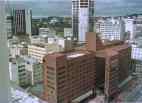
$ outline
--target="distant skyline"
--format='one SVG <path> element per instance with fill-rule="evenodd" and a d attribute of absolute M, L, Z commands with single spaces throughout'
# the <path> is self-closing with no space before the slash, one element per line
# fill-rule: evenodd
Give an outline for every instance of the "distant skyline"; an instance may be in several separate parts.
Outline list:
<path fill-rule="evenodd" d="M 9 0 L 11 5 L 9 6 L 12 7 L 22 7 L 31 8 L 33 12 L 33 16 L 70 16 L 71 14 L 71 0 Z M 110 16 L 125 15 L 135 13 L 142 13 L 142 0 L 96 0 L 95 2 L 95 6 L 96 12 L 95 14 L 99 16 Z"/>

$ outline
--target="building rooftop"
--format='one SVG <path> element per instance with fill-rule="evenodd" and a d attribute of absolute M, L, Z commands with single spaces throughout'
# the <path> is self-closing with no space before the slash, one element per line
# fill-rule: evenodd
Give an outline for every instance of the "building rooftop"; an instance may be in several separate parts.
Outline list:
<path fill-rule="evenodd" d="M 28 93 L 16 85 L 14 84 L 12 84 L 11 91 L 12 96 L 11 100 L 12 98 L 11 103 L 48 103 L 40 99 L 39 98 L 32 95 Z"/>
<path fill-rule="evenodd" d="M 74 58 L 86 55 L 82 53 L 76 53 L 74 54 L 68 55 L 67 58 Z"/>
<path fill-rule="evenodd" d="M 99 57 L 109 57 L 113 56 L 118 55 L 117 51 L 116 51 L 109 49 L 104 49 L 106 50 L 101 50 L 96 52 L 96 56 Z"/>

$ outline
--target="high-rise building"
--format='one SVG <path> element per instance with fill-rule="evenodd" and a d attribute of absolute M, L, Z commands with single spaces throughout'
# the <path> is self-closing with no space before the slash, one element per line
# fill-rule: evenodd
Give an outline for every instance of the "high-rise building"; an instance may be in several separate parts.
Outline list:
<path fill-rule="evenodd" d="M 9 103 L 10 95 L 9 96 L 10 92 L 9 83 L 10 83 L 9 78 L 8 63 L 8 51 L 7 38 L 6 27 L 5 25 L 6 21 L 5 6 L 5 2 L 3 0 L 1 1 L 0 2 L 0 82 L 1 80 L 0 85 L 0 103 Z"/>
<path fill-rule="evenodd" d="M 29 34 L 27 35 L 31 36 L 31 26 L 32 22 L 31 18 L 32 20 L 32 15 L 31 10 L 21 9 L 13 9 L 12 13 L 13 19 L 13 30 L 14 34 Z"/>
<path fill-rule="evenodd" d="M 94 24 L 94 0 L 72 0 L 72 22 L 73 34 L 74 38 L 78 39 L 78 41 L 85 41 L 85 34 L 88 32 L 93 32 Z"/>

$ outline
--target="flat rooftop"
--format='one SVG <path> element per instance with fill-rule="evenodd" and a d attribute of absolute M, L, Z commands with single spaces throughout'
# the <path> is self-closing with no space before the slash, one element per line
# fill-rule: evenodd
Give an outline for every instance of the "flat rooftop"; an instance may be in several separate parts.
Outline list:
<path fill-rule="evenodd" d="M 46 102 L 42 100 L 37 97 L 32 95 L 33 94 L 28 93 L 21 88 L 14 84 L 11 85 L 11 90 L 12 98 L 11 103 L 49 103 L 47 102 Z"/>

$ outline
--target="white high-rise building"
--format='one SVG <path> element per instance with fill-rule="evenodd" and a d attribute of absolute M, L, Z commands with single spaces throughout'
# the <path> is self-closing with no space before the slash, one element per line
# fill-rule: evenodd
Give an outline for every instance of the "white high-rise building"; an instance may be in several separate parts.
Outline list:
<path fill-rule="evenodd" d="M 2 0 L 0 0 L 0 103 L 9 103 L 10 99 L 10 90 L 9 86 L 10 88 L 9 84 L 10 86 L 9 82 L 10 84 L 9 78 L 8 63 L 8 50 L 6 30 L 5 23 L 6 25 L 6 21 L 5 6 L 5 2 Z"/>
<path fill-rule="evenodd" d="M 93 32 L 94 24 L 94 0 L 72 0 L 72 25 L 74 38 L 78 39 L 78 41 L 84 42 L 85 40 L 85 36 L 86 32 Z"/>
<path fill-rule="evenodd" d="M 123 40 L 124 39 L 125 29 L 125 22 L 124 24 L 123 20 L 107 19 L 109 20 L 102 20 L 98 22 L 96 28 L 97 26 L 97 32 L 99 32 L 102 39 L 113 40 Z"/>

